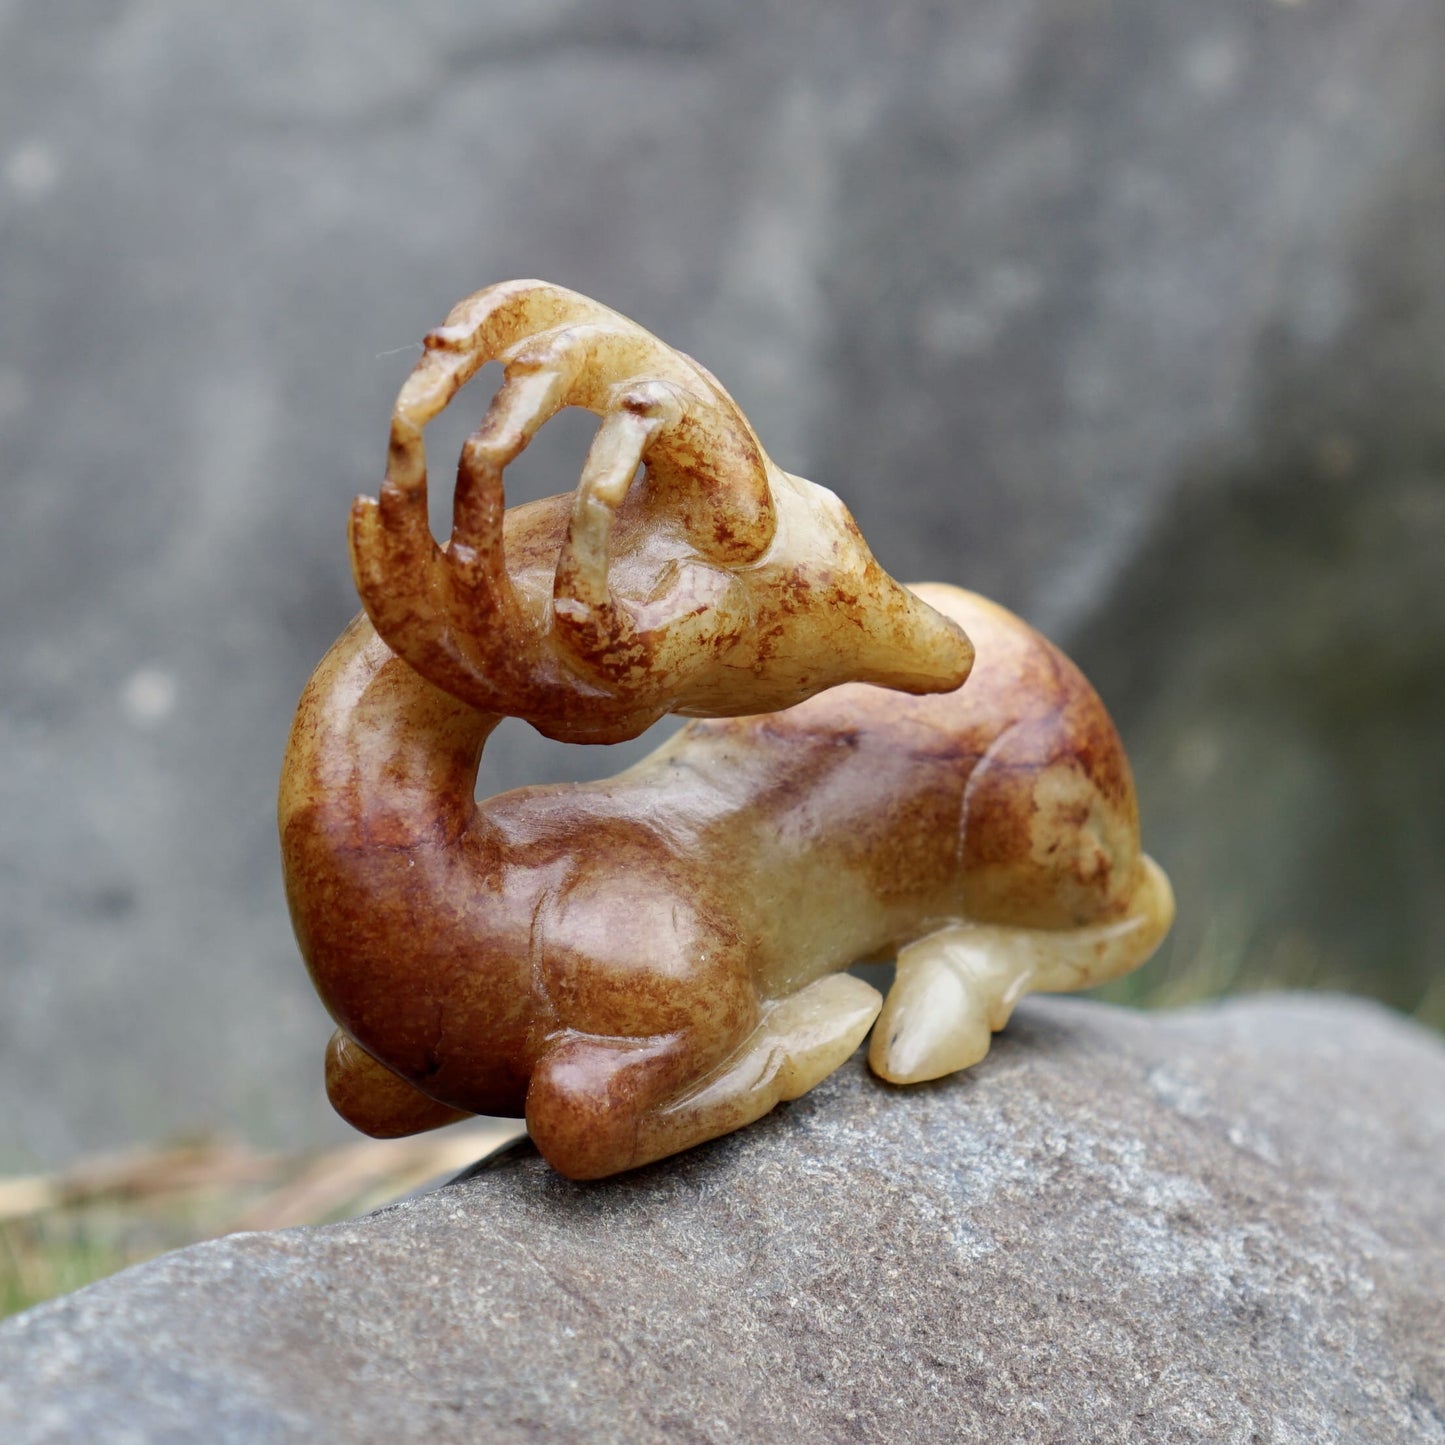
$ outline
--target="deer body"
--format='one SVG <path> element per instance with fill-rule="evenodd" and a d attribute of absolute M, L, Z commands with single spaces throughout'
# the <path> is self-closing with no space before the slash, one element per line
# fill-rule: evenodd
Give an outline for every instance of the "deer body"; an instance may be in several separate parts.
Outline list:
<path fill-rule="evenodd" d="M 499 721 L 427 683 L 359 618 L 318 668 L 296 714 L 281 795 L 282 846 L 294 924 L 318 991 L 339 1025 L 328 1059 L 328 1087 L 341 1113 L 372 1134 L 406 1133 L 471 1113 L 524 1115 L 541 1150 L 560 1172 L 582 1179 L 631 1167 L 732 1129 L 813 1085 L 849 1056 L 879 1013 L 880 995 L 842 969 L 898 952 L 899 972 L 871 1046 L 874 1070 L 901 1083 L 973 1064 L 1024 990 L 1083 987 L 1136 966 L 1156 948 L 1173 916 L 1167 881 L 1139 851 L 1136 806 L 1127 761 L 1102 704 L 1070 662 L 1014 616 L 958 588 L 926 587 L 918 595 L 970 635 L 978 656 L 971 681 L 955 692 L 914 697 L 855 682 L 777 713 L 695 722 L 628 772 L 594 784 L 526 787 L 477 804 L 474 783 L 485 740 Z"/>
<path fill-rule="evenodd" d="M 430 334 L 393 410 L 386 474 L 378 498 L 358 498 L 351 515 L 352 570 L 366 611 L 323 659 L 297 710 L 280 791 L 282 851 L 292 918 L 314 982 L 338 1025 L 327 1054 L 327 1090 L 342 1116 L 373 1135 L 406 1134 L 473 1113 L 522 1114 L 545 1157 L 577 1179 L 628 1169 L 741 1126 L 827 1077 L 875 1027 L 870 1063 L 895 1083 L 935 1077 L 976 1063 L 1024 990 L 1081 987 L 1142 963 L 1167 928 L 1173 905 L 1162 873 L 1139 853 L 1133 788 L 1118 739 L 1098 700 L 1069 662 L 1014 617 L 956 588 L 904 589 L 879 566 L 844 506 L 829 490 L 777 468 L 720 382 L 697 363 L 597 302 L 542 281 L 512 281 L 477 292 Z M 600 784 L 520 789 L 477 805 L 473 792 L 483 745 L 503 714 L 563 741 L 620 742 L 672 711 L 701 718 L 635 768 Z M 540 428 L 565 407 L 587 407 L 601 419 L 573 494 L 507 510 L 502 474 Z M 501 361 L 504 379 L 459 457 L 450 539 L 440 547 L 429 531 L 424 429 L 489 360 Z M 897 951 L 898 972 L 887 999 L 843 969 Z"/>

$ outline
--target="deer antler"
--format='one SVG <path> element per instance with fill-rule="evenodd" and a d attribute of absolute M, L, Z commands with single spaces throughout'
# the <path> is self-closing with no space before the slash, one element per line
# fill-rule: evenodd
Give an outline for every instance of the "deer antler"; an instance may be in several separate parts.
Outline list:
<path fill-rule="evenodd" d="M 359 498 L 352 515 L 352 564 L 366 611 L 386 643 L 431 683 L 480 709 L 522 716 L 553 737 L 599 741 L 634 737 L 667 711 L 735 715 L 787 706 L 844 680 L 865 680 L 913 692 L 952 690 L 966 677 L 973 653 L 962 631 L 885 574 L 834 494 L 776 468 L 728 393 L 703 367 L 597 302 L 544 282 L 521 281 L 492 286 L 461 303 L 435 333 L 395 403 L 386 476 L 379 499 Z M 586 408 L 603 418 L 574 494 L 506 512 L 502 473 L 547 421 L 568 405 Z M 424 429 L 489 359 L 504 362 L 504 382 L 460 455 L 450 542 L 439 548 L 429 532 Z"/>

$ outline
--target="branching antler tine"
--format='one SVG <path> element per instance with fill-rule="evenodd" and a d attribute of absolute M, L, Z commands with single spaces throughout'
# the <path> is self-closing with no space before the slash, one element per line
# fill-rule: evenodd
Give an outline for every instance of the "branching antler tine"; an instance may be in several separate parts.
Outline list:
<path fill-rule="evenodd" d="M 478 366 L 495 357 L 515 338 L 541 333 L 564 323 L 585 317 L 606 316 L 628 323 L 587 296 L 538 280 L 516 280 L 489 286 L 454 305 L 443 323 L 424 338 L 428 351 L 447 351 L 462 355 L 481 356 Z"/>
<path fill-rule="evenodd" d="M 495 585 L 504 581 L 505 567 L 502 538 L 502 520 L 505 509 L 504 470 L 531 441 L 539 429 L 568 403 L 568 393 L 576 363 L 558 348 L 558 354 L 545 353 L 545 363 L 533 358 L 512 363 L 481 425 L 463 446 L 454 499 L 451 553 L 464 580 L 469 586 L 484 586 L 489 577 Z"/>
<path fill-rule="evenodd" d="M 461 385 L 481 366 L 486 358 L 460 358 L 447 353 L 430 352 L 417 363 L 398 394 L 392 413 L 387 466 L 380 500 L 388 523 L 400 522 L 410 529 L 420 527 L 431 538 L 427 518 L 427 490 L 428 472 L 423 429 L 442 410 Z"/>
<path fill-rule="evenodd" d="M 651 442 L 668 420 L 668 397 L 644 394 L 638 387 L 631 404 L 608 414 L 594 437 L 575 496 L 568 532 L 560 552 L 554 579 L 554 615 L 558 629 L 574 643 L 595 646 L 595 614 L 610 609 L 610 591 L 607 578 L 610 532 L 615 514 Z"/>
<path fill-rule="evenodd" d="M 565 403 L 567 376 L 557 369 L 509 373 L 493 400 L 484 419 L 465 444 L 453 509 L 453 541 L 472 547 L 483 547 L 500 512 L 497 504 L 505 501 L 501 493 L 501 472 L 530 442 L 538 431 Z"/>
<path fill-rule="evenodd" d="M 445 325 L 426 336 L 426 349 L 399 392 L 393 412 L 387 470 L 378 505 L 359 503 L 352 518 L 353 561 L 359 587 L 373 621 L 392 644 L 437 683 L 456 671 L 455 649 L 466 638 L 475 638 L 485 618 L 489 632 L 507 636 L 506 672 L 516 668 L 523 630 L 523 612 L 506 571 L 502 545 L 503 467 L 562 404 L 569 373 L 566 365 L 548 366 L 550 348 L 513 366 L 483 425 L 464 449 L 458 470 L 452 550 L 444 556 L 431 534 L 428 512 L 428 472 L 423 430 L 487 362 L 516 343 L 516 331 L 534 332 L 536 320 L 552 321 L 557 301 L 522 284 L 491 288 L 454 309 Z"/>
<path fill-rule="evenodd" d="M 479 292 L 454 308 L 444 323 L 424 337 L 425 354 L 418 361 L 399 392 L 393 411 L 393 455 L 387 478 L 399 486 L 425 486 L 425 461 L 419 449 L 421 432 L 487 362 L 497 358 L 522 335 L 534 335 L 549 329 L 566 316 L 564 305 L 570 294 L 534 281 L 507 283 Z M 396 456 L 399 442 L 406 455 L 404 460 Z"/>
<path fill-rule="evenodd" d="M 429 606 L 442 556 L 431 534 L 428 515 L 426 455 L 420 427 L 398 407 L 393 415 L 386 473 L 378 500 L 358 497 L 351 514 L 350 539 L 353 573 L 364 605 L 380 631 L 388 632 L 415 619 L 418 605 Z"/>
<path fill-rule="evenodd" d="M 649 456 L 649 466 L 663 484 L 673 476 L 699 489 L 700 510 L 690 532 L 701 553 L 724 565 L 737 566 L 756 561 L 771 545 L 777 524 L 766 456 L 729 398 L 708 405 L 698 401 L 685 407 L 659 437 Z"/>

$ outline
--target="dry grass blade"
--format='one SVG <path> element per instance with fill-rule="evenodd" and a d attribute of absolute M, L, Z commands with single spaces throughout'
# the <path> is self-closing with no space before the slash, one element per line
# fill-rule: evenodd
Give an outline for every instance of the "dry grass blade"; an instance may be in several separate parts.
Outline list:
<path fill-rule="evenodd" d="M 393 1197 L 410 1191 L 431 1179 L 461 1169 L 521 1134 L 521 1126 L 500 1121 L 434 1136 L 423 1136 L 351 1145 L 318 1156 L 298 1174 L 240 1213 L 229 1225 L 229 1230 L 274 1229 L 315 1222 L 360 1205 L 379 1189 Z"/>
<path fill-rule="evenodd" d="M 492 1119 L 436 1134 L 386 1141 L 366 1141 L 308 1154 L 260 1153 L 242 1144 L 214 1141 L 155 1148 L 92 1160 L 53 1174 L 0 1179 L 0 1317 L 77 1288 L 164 1251 L 240 1229 L 272 1229 L 319 1222 L 365 1211 L 408 1193 L 431 1180 L 459 1170 L 520 1135 L 521 1122 Z"/>
<path fill-rule="evenodd" d="M 265 1182 L 275 1174 L 284 1157 L 260 1155 L 243 1145 L 204 1142 L 157 1149 L 148 1149 L 86 1161 L 60 1173 L 0 1180 L 0 1222 L 24 1218 L 44 1211 L 79 1207 L 103 1201 L 141 1200 L 190 1191 Z"/>

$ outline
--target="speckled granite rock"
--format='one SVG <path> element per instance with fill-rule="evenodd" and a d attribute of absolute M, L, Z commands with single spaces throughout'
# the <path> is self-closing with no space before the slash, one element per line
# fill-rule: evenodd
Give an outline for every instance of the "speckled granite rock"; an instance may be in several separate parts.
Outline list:
<path fill-rule="evenodd" d="M 1366 1003 L 1285 997 L 1166 1017 L 1133 1015 L 1078 1001 L 1032 1001 L 974 1076 L 934 1087 L 889 1091 L 853 1068 L 761 1125 L 684 1157 L 602 1185 L 575 1187 L 552 1175 L 525 1144 L 434 1194 L 343 1226 L 234 1238 L 182 1251 L 0 1325 L 0 1436 L 15 1445 L 56 1441 L 767 1441 L 1208 1442 L 1212 1445 L 1445 1442 L 1445 1050 L 1437 1038 Z"/>

